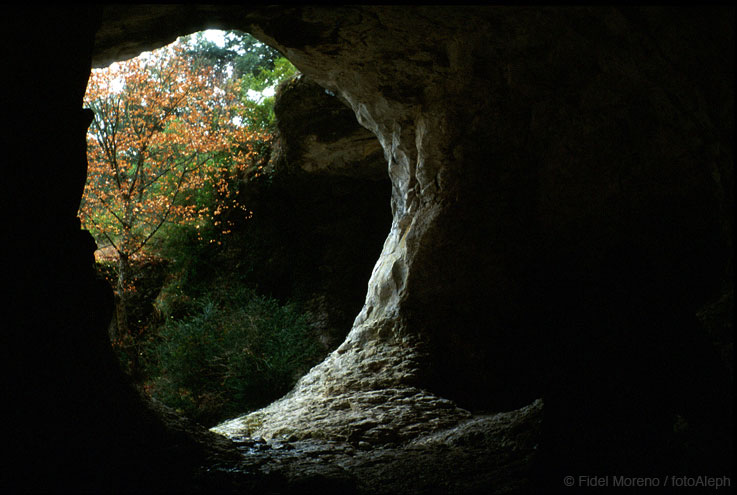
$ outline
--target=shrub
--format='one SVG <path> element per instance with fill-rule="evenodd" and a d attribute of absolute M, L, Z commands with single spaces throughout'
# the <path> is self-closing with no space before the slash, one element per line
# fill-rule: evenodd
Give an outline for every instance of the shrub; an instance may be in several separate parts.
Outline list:
<path fill-rule="evenodd" d="M 241 288 L 230 291 L 222 291 L 201 297 L 193 303 L 195 310 L 191 315 L 177 320 L 171 318 L 162 328 L 157 338 L 150 342 L 145 354 L 149 364 L 149 375 L 153 377 L 146 386 L 152 396 L 195 420 L 209 426 L 229 417 L 264 406 L 287 392 L 301 376 L 323 356 L 307 320 L 294 304 L 279 304 L 276 300 L 258 295 L 247 289 Z"/>

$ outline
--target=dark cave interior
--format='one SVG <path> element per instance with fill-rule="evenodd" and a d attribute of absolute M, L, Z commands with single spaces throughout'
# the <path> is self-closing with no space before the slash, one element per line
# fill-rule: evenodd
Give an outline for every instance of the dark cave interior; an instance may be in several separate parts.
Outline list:
<path fill-rule="evenodd" d="M 227 440 L 158 410 L 137 395 L 115 364 L 105 330 L 112 310 L 112 290 L 94 277 L 94 242 L 75 217 L 86 175 L 85 132 L 90 119 L 80 106 L 90 68 L 169 42 L 175 37 L 209 27 L 244 29 L 279 49 L 309 78 L 347 100 L 361 124 L 376 135 L 389 162 L 394 220 L 381 260 L 393 260 L 386 271 L 375 269 L 365 306 L 341 355 L 346 360 L 366 342 L 397 349 L 398 359 L 417 342 L 419 362 L 401 381 L 451 400 L 472 413 L 510 411 L 542 398 L 545 404 L 539 452 L 514 493 L 556 491 L 563 475 L 733 475 L 733 266 L 734 8 L 584 7 L 272 7 L 123 5 L 103 7 L 7 8 L 3 17 L 3 117 L 5 248 L 3 271 L 7 287 L 2 366 L 6 437 L 0 490 L 4 492 L 216 492 L 221 486 L 193 482 L 190 474 L 213 457 L 232 455 Z M 358 332 L 375 320 L 392 331 Z M 358 364 L 344 373 L 363 373 Z M 496 484 L 492 476 L 480 490 Z"/>

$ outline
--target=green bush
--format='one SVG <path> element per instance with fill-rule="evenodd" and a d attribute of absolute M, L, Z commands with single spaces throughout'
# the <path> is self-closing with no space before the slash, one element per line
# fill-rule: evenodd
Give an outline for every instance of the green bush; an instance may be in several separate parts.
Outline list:
<path fill-rule="evenodd" d="M 172 318 L 161 329 L 156 339 L 150 342 L 144 354 L 149 366 L 149 376 L 153 377 L 146 385 L 147 390 L 155 398 L 205 425 L 209 426 L 229 417 L 266 405 L 288 391 L 302 375 L 323 356 L 306 318 L 293 303 L 282 305 L 273 299 L 257 295 L 245 288 L 230 291 L 223 291 L 198 298 L 193 304 L 195 311 L 189 316 L 177 320 Z"/>
<path fill-rule="evenodd" d="M 202 36 L 192 36 L 186 43 L 195 62 L 227 72 L 228 66 L 239 81 L 239 119 L 249 130 L 233 145 L 256 152 L 247 170 L 234 166 L 233 149 L 212 156 L 207 168 L 209 180 L 195 191 L 176 196 L 176 205 L 191 207 L 201 213 L 196 222 L 165 222 L 141 252 L 159 263 L 148 261 L 144 271 L 136 264 L 135 290 L 125 298 L 128 333 L 116 336 L 113 345 L 124 370 L 156 399 L 207 425 L 265 405 L 287 392 L 301 375 L 318 362 L 324 352 L 308 322 L 296 304 L 286 302 L 289 293 L 279 301 L 262 295 L 279 295 L 277 284 L 261 287 L 262 278 L 252 276 L 253 272 L 267 273 L 269 265 L 285 266 L 270 260 L 279 258 L 281 237 L 253 240 L 256 231 L 248 228 L 253 213 L 246 207 L 247 186 L 267 182 L 274 167 L 269 163 L 273 135 L 276 131 L 273 96 L 269 90 L 296 73 L 297 69 L 276 51 L 246 34 L 230 32 L 225 48 L 209 42 Z M 100 264 L 100 273 L 115 285 L 118 271 L 114 263 Z M 280 225 L 268 226 L 267 233 L 280 230 Z"/>

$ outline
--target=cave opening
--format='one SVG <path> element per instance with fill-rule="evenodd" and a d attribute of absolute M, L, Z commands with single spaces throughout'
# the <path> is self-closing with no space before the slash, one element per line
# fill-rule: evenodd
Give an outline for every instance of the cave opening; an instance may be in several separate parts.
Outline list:
<path fill-rule="evenodd" d="M 4 47 L 16 47 L 13 36 L 25 36 L 24 51 L 8 50 L 9 66 L 15 68 L 8 95 L 36 89 L 33 99 L 8 98 L 5 148 L 14 163 L 28 164 L 28 149 L 34 149 L 37 167 L 7 167 L 24 215 L 10 219 L 8 246 L 33 261 L 15 282 L 14 304 L 4 349 L 10 432 L 1 484 L 15 491 L 117 492 L 168 491 L 211 493 L 218 481 L 194 485 L 191 476 L 201 465 L 214 466 L 210 454 L 234 449 L 223 438 L 150 413 L 113 368 L 105 319 L 108 292 L 93 281 L 88 231 L 80 229 L 76 214 L 88 117 L 80 111 L 83 83 L 93 64 L 169 38 L 171 31 L 190 32 L 208 22 L 255 27 L 261 38 L 275 41 L 304 72 L 348 101 L 355 112 L 387 149 L 394 221 L 368 287 L 365 304 L 344 344 L 306 375 L 279 404 L 234 425 L 237 434 L 254 430 L 273 437 L 302 435 L 281 447 L 251 442 L 248 458 L 220 464 L 222 473 L 248 462 L 233 492 L 555 493 L 568 473 L 727 473 L 732 457 L 733 291 L 702 312 L 708 325 L 693 325 L 692 310 L 704 304 L 703 291 L 725 274 L 721 246 L 732 247 L 733 66 L 723 63 L 723 54 L 733 52 L 733 10 L 346 7 L 106 6 L 103 13 L 85 8 L 26 9 L 12 21 Z M 504 320 L 495 313 L 518 314 L 542 300 L 556 311 L 539 315 L 542 331 L 520 336 L 512 324 L 509 342 L 536 341 L 555 369 L 532 359 L 518 365 L 503 341 L 488 353 Z M 549 376 L 541 400 L 510 413 L 476 415 L 443 398 L 463 384 L 464 402 L 492 404 L 486 411 L 498 410 L 499 394 L 514 388 L 526 392 L 526 377 Z M 283 218 L 296 216 L 304 203 L 262 210 Z M 30 60 L 43 61 L 53 77 L 42 78 Z M 274 292 L 285 287 L 278 276 L 263 276 Z M 281 239 L 301 239 L 300 232 L 282 227 Z M 28 36 L 19 28 L 31 25 L 48 36 Z M 288 488 L 274 474 L 303 485 Z M 282 198 L 297 198 L 281 183 Z M 342 184 L 345 176 L 333 174 L 331 184 Z M 294 265 L 280 272 L 289 281 Z"/>
<path fill-rule="evenodd" d="M 87 134 L 87 180 L 79 211 L 82 227 L 91 232 L 99 248 L 94 252 L 98 274 L 115 289 L 115 309 L 107 332 L 124 371 L 144 394 L 207 426 L 264 406 L 285 394 L 303 374 L 341 343 L 361 305 L 367 279 L 390 222 L 388 178 L 383 175 L 378 141 L 371 159 L 352 164 L 352 140 L 339 141 L 352 133 L 371 139 L 348 109 L 329 92 L 303 79 L 299 72 L 283 55 L 245 32 L 208 30 L 181 37 L 169 45 L 91 72 L 83 102 L 93 118 Z M 319 150 L 305 149 L 305 137 L 321 140 Z M 322 122 L 303 112 L 323 112 Z M 341 168 L 338 174 L 320 169 Z"/>

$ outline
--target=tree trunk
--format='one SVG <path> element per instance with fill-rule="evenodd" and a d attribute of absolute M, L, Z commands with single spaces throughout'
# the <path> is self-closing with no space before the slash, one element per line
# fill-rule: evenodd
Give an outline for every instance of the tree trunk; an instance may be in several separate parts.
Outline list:
<path fill-rule="evenodd" d="M 140 365 L 137 335 L 133 335 L 128 319 L 129 311 L 129 298 L 133 277 L 133 271 L 128 254 L 124 253 L 119 253 L 117 286 L 118 298 L 116 309 L 117 331 L 115 338 L 120 344 L 128 358 L 127 368 L 130 375 L 135 381 L 142 381 L 142 370 Z"/>
<path fill-rule="evenodd" d="M 126 253 L 119 253 L 118 268 L 117 290 L 118 294 L 118 303 L 116 306 L 116 319 L 117 321 L 116 338 L 122 338 L 130 333 L 127 316 L 128 294 L 128 287 L 131 277 L 131 268 L 129 258 Z"/>

